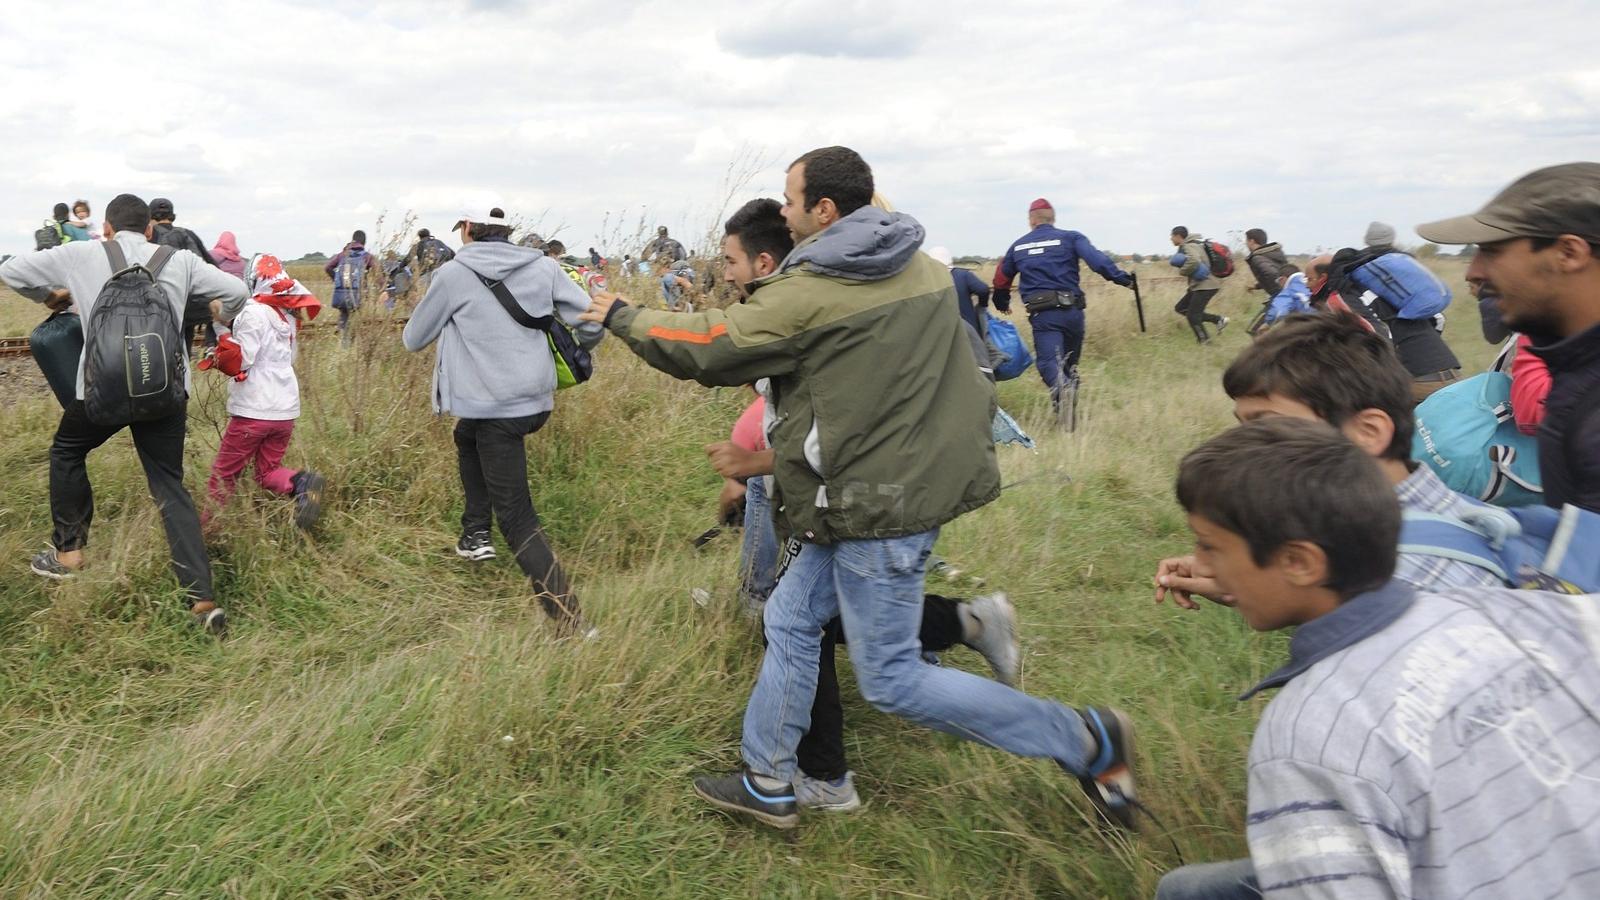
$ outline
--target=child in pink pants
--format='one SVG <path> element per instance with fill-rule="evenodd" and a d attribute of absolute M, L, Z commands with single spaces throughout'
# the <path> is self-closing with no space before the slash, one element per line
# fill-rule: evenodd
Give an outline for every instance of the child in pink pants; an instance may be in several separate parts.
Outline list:
<path fill-rule="evenodd" d="M 270 493 L 295 497 L 295 525 L 309 529 L 319 517 L 325 478 L 308 470 L 294 470 L 282 465 L 300 409 L 298 383 L 293 366 L 296 354 L 299 317 L 302 311 L 314 318 L 321 306 L 313 294 L 285 272 L 276 257 L 263 254 L 252 259 L 244 275 L 252 296 L 236 304 L 213 303 L 214 318 L 229 330 L 200 368 L 215 368 L 230 376 L 228 408 L 230 418 L 208 481 L 209 502 L 201 517 L 204 525 L 225 505 L 245 468 L 253 465 L 256 481 Z"/>

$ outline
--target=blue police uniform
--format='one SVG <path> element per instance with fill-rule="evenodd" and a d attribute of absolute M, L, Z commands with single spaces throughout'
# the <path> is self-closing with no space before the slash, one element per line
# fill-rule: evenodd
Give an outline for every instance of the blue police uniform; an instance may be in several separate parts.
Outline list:
<path fill-rule="evenodd" d="M 1048 297 L 1027 315 L 1034 335 L 1038 371 L 1057 404 L 1063 387 L 1076 381 L 1076 370 L 1085 334 L 1083 295 L 1079 285 L 1080 261 L 1106 279 L 1123 286 L 1131 285 L 1133 277 L 1119 268 L 1082 234 L 1044 223 L 1030 231 L 1007 249 L 994 278 L 992 304 L 1001 311 L 1009 311 L 1011 282 L 1021 276 L 1023 302 L 1053 294 L 1056 302 L 1051 304 Z"/>

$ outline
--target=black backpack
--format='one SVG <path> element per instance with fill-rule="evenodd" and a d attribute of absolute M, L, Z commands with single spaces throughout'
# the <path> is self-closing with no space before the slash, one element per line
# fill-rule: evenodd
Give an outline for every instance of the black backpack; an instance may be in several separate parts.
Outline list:
<path fill-rule="evenodd" d="M 36 251 L 54 248 L 64 243 L 63 233 L 60 224 L 52 220 L 46 223 L 40 228 L 35 231 Z"/>
<path fill-rule="evenodd" d="M 167 295 L 155 280 L 177 250 L 167 245 L 160 246 L 147 264 L 130 266 L 118 241 L 104 242 L 113 273 L 98 293 L 84 329 L 84 402 L 89 420 L 104 426 L 119 426 L 164 418 L 182 412 L 186 404 L 185 369 L 187 362 L 180 319 Z"/>

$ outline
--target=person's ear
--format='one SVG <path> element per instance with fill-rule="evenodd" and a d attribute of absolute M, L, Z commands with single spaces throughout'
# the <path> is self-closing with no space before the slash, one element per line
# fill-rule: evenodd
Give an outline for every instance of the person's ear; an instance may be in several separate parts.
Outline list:
<path fill-rule="evenodd" d="M 819 225 L 825 227 L 840 219 L 838 208 L 831 198 L 823 197 L 814 208 L 814 214 Z"/>
<path fill-rule="evenodd" d="M 1394 422 L 1387 413 L 1375 408 L 1367 408 L 1359 411 L 1345 421 L 1340 430 L 1368 456 L 1380 457 L 1387 451 L 1394 437 L 1395 429 Z"/>
<path fill-rule="evenodd" d="M 754 263 L 753 270 L 757 278 L 763 278 L 771 274 L 777 270 L 779 264 L 770 252 L 764 252 L 759 253 Z"/>
<path fill-rule="evenodd" d="M 114 237 L 114 229 L 109 221 L 102 221 L 102 232 L 105 239 L 109 240 Z"/>
<path fill-rule="evenodd" d="M 1556 262 L 1559 271 L 1570 274 L 1581 270 L 1591 262 L 1593 253 L 1587 241 L 1578 236 L 1569 234 L 1558 237 L 1555 244 Z"/>
<path fill-rule="evenodd" d="M 146 225 L 143 232 L 146 239 L 149 240 L 153 238 L 153 231 L 154 221 L 149 221 Z"/>
<path fill-rule="evenodd" d="M 1287 542 L 1274 553 L 1273 564 L 1288 583 L 1296 587 L 1307 588 L 1321 587 L 1329 581 L 1329 567 L 1327 555 L 1321 546 L 1308 541 L 1297 540 Z"/>

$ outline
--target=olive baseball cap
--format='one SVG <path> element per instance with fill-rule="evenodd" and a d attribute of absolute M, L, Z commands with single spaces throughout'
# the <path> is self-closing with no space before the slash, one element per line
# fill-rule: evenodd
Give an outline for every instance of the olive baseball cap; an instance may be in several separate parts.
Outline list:
<path fill-rule="evenodd" d="M 1503 190 L 1478 212 L 1416 226 L 1417 233 L 1426 240 L 1440 244 L 1484 244 L 1521 237 L 1552 238 L 1571 233 L 1592 243 L 1600 243 L 1600 162 L 1577 162 L 1539 169 L 1521 177 Z"/>

